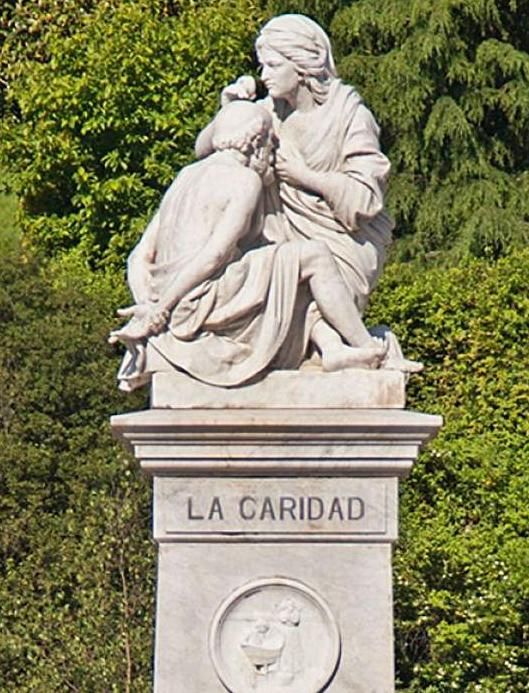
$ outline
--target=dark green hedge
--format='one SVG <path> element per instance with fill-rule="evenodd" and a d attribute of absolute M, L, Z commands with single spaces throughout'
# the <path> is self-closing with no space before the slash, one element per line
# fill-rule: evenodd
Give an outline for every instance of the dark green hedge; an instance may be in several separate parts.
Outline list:
<path fill-rule="evenodd" d="M 105 343 L 115 306 L 124 303 L 124 290 L 115 288 L 116 280 L 69 266 L 56 270 L 19 257 L 0 258 L 0 322 L 1 431 L 0 436 L 0 576 L 0 680 L 7 691 L 148 691 L 152 643 L 154 552 L 150 539 L 150 487 L 128 455 L 110 439 L 108 416 L 114 412 L 144 407 L 144 396 L 124 397 L 114 388 L 118 357 Z M 526 278 L 529 274 L 529 252 L 521 252 L 492 265 L 480 260 L 458 269 L 418 273 L 408 266 L 390 266 L 372 304 L 368 322 L 391 324 L 401 337 L 408 355 L 425 361 L 425 374 L 413 377 L 409 387 L 409 407 L 445 416 L 443 432 L 419 459 L 401 494 L 401 539 L 395 555 L 396 641 L 400 689 L 415 693 L 449 692 L 514 693 L 525 691 L 529 677 L 528 637 L 529 627 L 529 511 L 527 501 L 529 446 L 527 441 L 529 306 Z"/>
<path fill-rule="evenodd" d="M 144 405 L 144 396 L 127 399 L 117 392 L 115 379 L 118 357 L 105 342 L 114 308 L 124 295 L 101 277 L 96 280 L 77 267 L 55 271 L 23 257 L 5 256 L 0 257 L 0 483 L 0 689 L 4 691 L 146 691 L 149 686 L 154 552 L 149 538 L 150 486 L 121 446 L 111 440 L 108 418 L 112 413 Z"/>
<path fill-rule="evenodd" d="M 370 321 L 393 324 L 407 348 L 407 353 L 425 361 L 425 373 L 412 379 L 409 389 L 409 407 L 445 416 L 444 430 L 418 461 L 410 479 L 403 484 L 401 498 L 401 538 L 396 555 L 397 660 L 402 688 L 414 693 L 460 691 L 492 693 L 526 692 L 529 678 L 529 512 L 526 495 L 529 484 L 529 454 L 527 410 L 529 406 L 529 294 L 527 286 L 529 252 L 521 252 L 492 265 L 479 260 L 449 271 L 415 272 L 412 266 L 390 266 L 372 305 Z"/>

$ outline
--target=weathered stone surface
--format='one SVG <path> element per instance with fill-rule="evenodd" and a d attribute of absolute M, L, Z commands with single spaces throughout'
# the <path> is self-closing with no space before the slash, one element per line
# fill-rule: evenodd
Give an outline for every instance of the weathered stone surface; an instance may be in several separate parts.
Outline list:
<path fill-rule="evenodd" d="M 272 690 L 282 688 L 301 693 L 308 690 L 321 690 L 331 679 L 339 663 L 341 640 L 338 623 L 329 605 L 319 592 L 301 581 L 282 577 L 256 578 L 230 593 L 217 609 L 210 627 L 209 653 L 218 677 L 230 691 L 243 691 L 251 689 Z"/>
<path fill-rule="evenodd" d="M 441 418 L 397 409 L 224 409 L 153 409 L 112 418 L 113 430 L 130 444 L 144 469 L 154 476 L 154 535 L 159 544 L 155 674 L 155 693 L 216 693 L 227 689 L 235 693 L 316 693 L 324 687 L 333 693 L 390 693 L 394 692 L 392 614 L 391 547 L 397 536 L 397 480 L 408 473 L 422 445 L 439 429 Z"/>
<path fill-rule="evenodd" d="M 439 430 L 441 418 L 404 411 L 406 374 L 421 370 L 422 364 L 404 358 L 396 336 L 384 325 L 367 330 L 362 315 L 385 261 L 393 224 L 383 205 L 390 164 L 380 149 L 378 125 L 358 94 L 338 79 L 328 36 L 315 22 L 298 14 L 275 17 L 264 26 L 255 46 L 268 98 L 253 105 L 258 85 L 247 75 L 222 90 L 222 109 L 196 139 L 198 161 L 180 171 L 128 261 L 128 280 L 136 304 L 120 312 L 129 322 L 110 336 L 113 342 L 121 340 L 128 349 L 118 376 L 122 389 L 131 390 L 154 379 L 150 410 L 112 417 L 113 431 L 127 442 L 145 471 L 154 476 L 154 535 L 159 545 L 155 672 L 155 693 L 320 693 L 393 693 L 391 545 L 397 538 L 398 481 L 409 473 L 422 445 Z M 309 369 L 319 358 L 322 371 Z"/>
<path fill-rule="evenodd" d="M 257 542 L 372 541 L 388 541 L 396 539 L 397 480 L 393 478 L 317 479 L 196 478 L 156 477 L 154 481 L 154 538 L 159 541 L 253 541 Z"/>
<path fill-rule="evenodd" d="M 151 474 L 183 476 L 251 476 L 261 477 L 364 476 L 387 476 L 402 477 L 408 474 L 421 446 L 436 433 L 442 422 L 441 417 L 400 410 L 291 409 L 187 410 L 153 409 L 111 417 L 113 431 L 125 440 L 138 458 L 144 470 Z"/>
<path fill-rule="evenodd" d="M 121 389 L 130 390 L 149 382 L 158 367 L 152 356 L 155 351 L 174 369 L 217 387 L 241 386 L 278 369 L 299 369 L 314 354 L 320 354 L 323 370 L 336 373 L 350 368 L 420 371 L 422 364 L 404 358 L 395 333 L 381 325 L 367 329 L 362 315 L 383 268 L 394 225 L 384 206 L 390 163 L 380 148 L 379 127 L 358 92 L 338 79 L 328 35 L 318 24 L 304 15 L 288 14 L 273 18 L 263 27 L 255 46 L 268 96 L 259 100 L 256 79 L 246 74 L 222 89 L 220 110 L 194 143 L 198 160 L 180 170 L 128 260 L 128 281 L 135 304 L 119 312 L 130 321 L 110 335 L 111 342 L 121 341 L 128 348 L 118 375 Z"/>
<path fill-rule="evenodd" d="M 332 693 L 390 693 L 394 690 L 393 658 L 391 564 L 389 544 L 331 545 L 203 544 L 164 544 L 160 544 L 159 565 L 155 693 L 220 693 L 226 690 L 216 670 L 212 632 L 223 604 L 239 591 L 251 593 L 256 581 L 268 581 L 273 584 L 277 578 L 300 582 L 314 592 L 328 607 L 340 636 L 340 653 L 335 674 L 326 690 Z M 272 594 L 269 601 L 250 605 L 249 613 L 234 613 L 233 617 L 242 616 L 234 626 L 230 650 L 221 657 L 229 662 L 221 670 L 226 680 L 233 684 L 232 693 L 268 692 L 281 693 L 318 693 L 317 678 L 310 664 L 315 663 L 324 678 L 335 662 L 332 635 L 294 590 L 283 595 Z M 303 607 L 299 629 L 299 649 L 301 653 L 299 669 L 289 683 L 280 683 L 272 675 L 259 677 L 256 687 L 245 684 L 242 676 L 252 674 L 250 666 L 244 669 L 244 655 L 240 646 L 259 621 L 271 621 L 270 615 L 286 595 Z M 308 629 L 302 619 L 311 619 Z"/>
<path fill-rule="evenodd" d="M 349 369 L 341 372 L 327 373 L 320 371 L 277 371 L 269 373 L 264 379 L 255 383 L 234 388 L 222 388 L 206 384 L 181 373 L 156 373 L 153 377 L 151 396 L 151 408 L 195 409 L 243 409 L 276 408 L 280 409 L 365 408 L 403 408 L 405 404 L 405 375 L 402 371 L 381 370 Z"/>

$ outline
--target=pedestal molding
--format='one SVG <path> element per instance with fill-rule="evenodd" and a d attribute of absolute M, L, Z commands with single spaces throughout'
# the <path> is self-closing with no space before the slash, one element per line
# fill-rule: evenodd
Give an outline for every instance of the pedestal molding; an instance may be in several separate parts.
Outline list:
<path fill-rule="evenodd" d="M 404 477 L 408 474 L 422 446 L 435 435 L 442 422 L 441 417 L 401 410 L 248 410 L 244 411 L 186 410 L 151 410 L 111 417 L 114 436 L 122 438 L 140 461 L 142 468 L 149 474 L 241 476 L 325 476 L 372 475 Z"/>

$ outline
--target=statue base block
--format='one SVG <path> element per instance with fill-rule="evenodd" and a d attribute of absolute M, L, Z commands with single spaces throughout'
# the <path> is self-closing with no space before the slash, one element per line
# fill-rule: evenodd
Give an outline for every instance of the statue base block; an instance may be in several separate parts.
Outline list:
<path fill-rule="evenodd" d="M 247 408 L 277 408 L 281 409 L 304 408 L 404 408 L 406 375 L 400 371 L 351 369 L 332 373 L 308 369 L 300 371 L 273 371 L 257 382 L 235 388 L 226 388 L 209 385 L 174 371 L 154 374 L 151 395 L 151 407 L 156 408 L 238 409 Z"/>
<path fill-rule="evenodd" d="M 112 417 L 113 432 L 126 440 L 154 482 L 154 536 L 159 546 L 155 670 L 155 693 L 222 693 L 316 693 L 325 689 L 334 693 L 391 693 L 394 689 L 391 547 L 397 537 L 398 483 L 409 472 L 422 444 L 437 433 L 441 418 L 397 409 L 294 408 L 242 409 L 163 409 L 150 410 Z"/>

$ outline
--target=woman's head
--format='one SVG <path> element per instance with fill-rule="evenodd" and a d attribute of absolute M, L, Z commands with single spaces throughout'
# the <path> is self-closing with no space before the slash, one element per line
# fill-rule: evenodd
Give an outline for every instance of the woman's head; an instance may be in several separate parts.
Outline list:
<path fill-rule="evenodd" d="M 256 49 L 259 60 L 265 71 L 268 66 L 269 77 L 264 73 L 263 80 L 273 86 L 268 88 L 272 96 L 281 96 L 278 92 L 274 93 L 274 77 L 279 69 L 282 74 L 277 78 L 283 82 L 278 88 L 288 83 L 288 78 L 293 79 L 293 74 L 289 74 L 285 64 L 291 64 L 291 73 L 296 72 L 298 82 L 302 81 L 309 89 L 318 103 L 325 101 L 331 80 L 337 76 L 329 38 L 322 28 L 314 21 L 302 15 L 292 14 L 285 14 L 272 19 L 264 26 L 256 42 Z"/>

